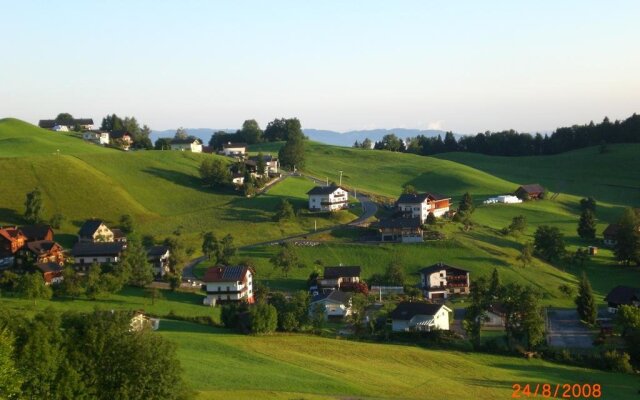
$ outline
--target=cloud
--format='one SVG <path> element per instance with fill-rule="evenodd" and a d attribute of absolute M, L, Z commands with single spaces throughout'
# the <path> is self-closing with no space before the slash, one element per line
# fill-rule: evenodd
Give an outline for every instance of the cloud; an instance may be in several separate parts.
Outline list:
<path fill-rule="evenodd" d="M 442 130 L 443 128 L 444 120 L 439 120 L 435 121 L 432 121 L 427 124 L 427 129 L 432 130 Z"/>

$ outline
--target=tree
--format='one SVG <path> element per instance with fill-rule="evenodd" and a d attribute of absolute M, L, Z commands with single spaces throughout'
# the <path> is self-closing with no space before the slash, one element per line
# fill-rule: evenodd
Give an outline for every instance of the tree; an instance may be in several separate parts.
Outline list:
<path fill-rule="evenodd" d="M 186 130 L 182 127 L 181 127 L 177 129 L 174 136 L 174 139 L 179 139 L 183 140 L 188 138 L 189 135 L 188 134 Z"/>
<path fill-rule="evenodd" d="M 429 225 L 436 225 L 437 221 L 435 216 L 433 212 L 429 212 L 426 219 L 426 224 Z"/>
<path fill-rule="evenodd" d="M 85 276 L 84 284 L 86 293 L 89 298 L 94 300 L 104 293 L 105 291 L 104 287 L 101 280 L 102 276 L 101 268 L 99 264 L 93 263 L 89 268 Z"/>
<path fill-rule="evenodd" d="M 470 287 L 470 297 L 471 305 L 466 310 L 465 315 L 465 319 L 463 324 L 470 338 L 473 345 L 476 349 L 480 347 L 481 341 L 480 343 L 482 325 L 486 318 L 487 312 L 491 304 L 490 300 L 491 296 L 489 289 L 489 284 L 485 277 L 481 277 L 471 282 Z"/>
<path fill-rule="evenodd" d="M 276 330 L 278 323 L 278 314 L 276 309 L 273 305 L 261 303 L 253 305 L 249 310 L 251 319 L 251 331 L 256 334 L 268 334 L 273 332 Z"/>
<path fill-rule="evenodd" d="M 284 276 L 287 277 L 289 272 L 295 267 L 300 266 L 300 261 L 294 246 L 290 242 L 286 242 L 281 244 L 279 252 L 273 256 L 270 260 L 274 267 L 282 270 Z"/>
<path fill-rule="evenodd" d="M 59 113 L 55 119 L 55 122 L 60 125 L 73 126 L 75 122 L 74 118 L 71 114 L 67 113 Z"/>
<path fill-rule="evenodd" d="M 208 260 L 211 260 L 211 256 L 214 255 L 217 261 L 219 249 L 220 245 L 214 233 L 212 232 L 207 232 L 203 235 L 202 250 L 203 254 L 207 257 Z"/>
<path fill-rule="evenodd" d="M 188 260 L 187 250 L 183 239 L 179 235 L 175 235 L 166 238 L 163 243 L 163 245 L 167 246 L 170 252 L 169 263 L 169 267 L 173 273 L 177 274 L 179 280 L 181 279 L 181 275 L 184 267 Z"/>
<path fill-rule="evenodd" d="M 446 132 L 444 142 L 445 151 L 450 152 L 457 151 L 458 149 L 458 144 L 452 132 Z"/>
<path fill-rule="evenodd" d="M 155 287 L 152 287 L 145 289 L 145 296 L 151 299 L 151 304 L 154 305 L 156 301 L 162 299 L 163 297 L 162 292 L 159 288 Z"/>
<path fill-rule="evenodd" d="M 225 186 L 230 184 L 231 180 L 231 176 L 229 170 L 223 160 L 207 158 L 200 164 L 199 171 L 200 175 L 206 185 L 214 188 L 220 186 Z"/>
<path fill-rule="evenodd" d="M 404 270 L 401 265 L 397 262 L 391 262 L 387 267 L 385 273 L 385 279 L 387 284 L 391 286 L 404 286 L 405 280 L 405 275 Z"/>
<path fill-rule="evenodd" d="M 290 202 L 286 199 L 282 199 L 277 207 L 276 212 L 274 216 L 274 220 L 280 222 L 278 221 L 290 220 L 295 217 L 295 212 Z"/>
<path fill-rule="evenodd" d="M 64 280 L 60 284 L 60 289 L 63 294 L 74 299 L 80 296 L 85 290 L 83 286 L 83 279 L 80 275 L 76 273 L 75 269 L 71 265 L 66 265 L 63 271 Z"/>
<path fill-rule="evenodd" d="M 582 211 L 589 210 L 593 213 L 595 214 L 596 210 L 597 203 L 595 198 L 591 197 L 587 197 L 580 200 L 580 206 Z"/>
<path fill-rule="evenodd" d="M 303 136 L 299 135 L 290 136 L 286 143 L 279 151 L 278 155 L 280 163 L 284 168 L 295 169 L 303 168 L 304 162 L 304 148 L 305 148 Z"/>
<path fill-rule="evenodd" d="M 461 218 L 463 218 L 470 215 L 474 210 L 473 200 L 471 194 L 467 191 L 463 196 L 459 204 L 458 209 L 457 211 Z"/>
<path fill-rule="evenodd" d="M 631 262 L 640 263 L 640 234 L 638 231 L 638 227 L 640 223 L 636 214 L 632 208 L 627 208 L 618 221 L 618 231 L 616 235 L 616 240 L 617 242 L 614 248 L 614 252 L 617 260 L 629 266 Z"/>
<path fill-rule="evenodd" d="M 372 142 L 369 138 L 365 138 L 361 144 L 361 148 L 369 150 L 372 148 Z"/>
<path fill-rule="evenodd" d="M 577 231 L 580 237 L 584 239 L 594 239 L 596 235 L 596 223 L 594 215 L 591 209 L 584 209 L 581 213 L 578 225 Z"/>
<path fill-rule="evenodd" d="M 352 296 L 351 301 L 352 305 L 351 308 L 352 310 L 351 315 L 349 318 L 355 329 L 356 333 L 360 333 L 363 327 L 366 315 L 366 309 L 370 303 L 369 298 L 365 294 L 357 293 Z"/>
<path fill-rule="evenodd" d="M 263 176 L 266 172 L 266 165 L 263 153 L 259 152 L 257 156 L 256 167 L 257 173 L 261 176 Z"/>
<path fill-rule="evenodd" d="M 167 150 L 171 149 L 171 143 L 172 139 L 168 138 L 158 138 L 155 143 L 154 145 L 154 149 L 157 150 Z"/>
<path fill-rule="evenodd" d="M 133 147 L 139 149 L 144 149 L 149 150 L 154 148 L 150 138 L 152 131 L 150 127 L 146 125 L 144 125 L 137 135 L 134 138 L 134 142 Z"/>
<path fill-rule="evenodd" d="M 403 185 L 403 189 L 402 193 L 405 194 L 417 194 L 417 190 L 416 189 L 413 185 L 408 184 L 404 184 L 406 185 Z"/>
<path fill-rule="evenodd" d="M 27 193 L 25 203 L 25 212 L 24 216 L 27 223 L 32 224 L 40 223 L 42 220 L 43 208 L 42 199 L 42 195 L 39 189 L 36 188 L 32 191 Z"/>
<path fill-rule="evenodd" d="M 233 236 L 230 234 L 226 234 L 228 235 L 224 236 L 220 243 L 220 253 L 218 257 L 218 261 L 224 264 L 228 264 L 231 262 L 231 258 L 236 254 L 236 248 L 234 244 Z"/>
<path fill-rule="evenodd" d="M 10 332 L 4 328 L 0 328 L 0 398 L 5 399 L 19 399 L 21 394 L 22 375 L 15 365 L 14 358 L 14 339 Z"/>
<path fill-rule="evenodd" d="M 551 262 L 559 260 L 565 253 L 565 246 L 564 237 L 557 227 L 552 227 L 547 225 L 543 225 L 538 227 L 534 234 L 534 247 L 536 252 L 544 259 Z"/>
<path fill-rule="evenodd" d="M 498 299 L 501 295 L 502 285 L 498 270 L 494 268 L 489 282 L 488 293 L 493 300 Z"/>
<path fill-rule="evenodd" d="M 326 316 L 325 314 L 326 310 L 326 306 L 321 303 L 316 303 L 311 305 L 310 310 L 311 308 L 310 315 L 310 321 L 314 331 L 317 334 L 321 332 L 325 325 L 326 321 Z"/>
<path fill-rule="evenodd" d="M 129 238 L 125 252 L 120 263 L 119 268 L 127 271 L 129 275 L 128 280 L 129 284 L 140 287 L 144 287 L 152 282 L 154 278 L 154 273 L 152 265 L 148 261 L 147 253 L 140 240 L 137 236 L 134 236 Z"/>
<path fill-rule="evenodd" d="M 27 273 L 22 276 L 19 283 L 19 291 L 24 298 L 33 300 L 35 305 L 37 299 L 51 299 L 52 295 L 52 288 L 46 285 L 41 274 L 37 273 Z"/>
<path fill-rule="evenodd" d="M 512 218 L 512 222 L 511 223 L 508 227 L 507 229 L 510 234 L 514 234 L 516 235 L 524 233 L 526 229 L 527 225 L 527 221 L 525 216 L 524 215 L 520 215 Z"/>
<path fill-rule="evenodd" d="M 49 223 L 53 229 L 59 229 L 63 223 L 65 219 L 63 215 L 59 213 L 56 213 L 50 218 Z"/>
<path fill-rule="evenodd" d="M 394 134 L 393 133 L 387 134 L 382 137 L 381 141 L 376 143 L 376 149 L 385 150 L 395 152 L 405 151 L 403 150 L 405 149 L 403 140 L 399 138 Z"/>
<path fill-rule="evenodd" d="M 581 319 L 591 325 L 595 324 L 597 316 L 597 308 L 591 285 L 585 273 L 583 272 L 578 289 L 578 295 L 575 300 L 575 303 L 577 307 L 577 312 Z"/>
<path fill-rule="evenodd" d="M 523 268 L 530 264 L 532 262 L 533 258 L 533 247 L 531 243 L 527 241 L 522 247 L 520 253 L 516 258 L 516 259 L 522 263 Z"/>
<path fill-rule="evenodd" d="M 238 137 L 244 142 L 248 144 L 254 144 L 260 142 L 262 138 L 263 133 L 258 124 L 256 120 L 252 119 L 250 120 L 246 120 L 243 122 L 242 129 L 237 132 Z"/>
<path fill-rule="evenodd" d="M 134 232 L 134 222 L 132 217 L 128 214 L 125 214 L 120 216 L 119 223 L 120 229 L 125 233 L 129 234 L 133 232 Z"/>
<path fill-rule="evenodd" d="M 505 331 L 510 342 L 514 339 L 521 341 L 527 348 L 532 349 L 542 342 L 544 335 L 544 321 L 541 310 L 540 301 L 540 294 L 531 288 L 512 283 L 504 286 L 504 293 L 502 297 L 502 303 L 505 309 Z"/>

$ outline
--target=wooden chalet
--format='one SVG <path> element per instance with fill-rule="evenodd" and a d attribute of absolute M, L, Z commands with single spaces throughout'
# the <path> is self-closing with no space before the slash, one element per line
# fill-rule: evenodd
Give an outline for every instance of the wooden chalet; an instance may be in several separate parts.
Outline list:
<path fill-rule="evenodd" d="M 384 242 L 399 242 L 408 243 L 423 242 L 423 237 L 422 222 L 420 217 L 414 217 L 411 218 L 384 219 L 378 222 L 376 226 L 380 235 L 380 240 Z"/>
<path fill-rule="evenodd" d="M 544 187 L 538 184 L 525 184 L 527 185 L 522 185 L 516 189 L 515 194 L 518 198 L 525 200 L 529 199 L 532 200 L 540 199 L 544 197 L 545 189 Z"/>

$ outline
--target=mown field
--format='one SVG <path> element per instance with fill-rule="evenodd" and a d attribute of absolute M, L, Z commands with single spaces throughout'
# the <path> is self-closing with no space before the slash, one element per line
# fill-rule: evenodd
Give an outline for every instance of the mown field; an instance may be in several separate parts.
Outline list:
<path fill-rule="evenodd" d="M 553 364 L 539 360 L 432 350 L 411 346 L 363 343 L 302 335 L 242 336 L 218 329 L 183 322 L 161 321 L 160 334 L 179 344 L 179 357 L 185 371 L 185 378 L 198 393 L 198 399 L 379 399 L 395 398 L 410 399 L 511 399 L 513 383 L 597 383 L 603 385 L 603 399 L 627 399 L 636 396 L 639 382 L 636 377 Z"/>

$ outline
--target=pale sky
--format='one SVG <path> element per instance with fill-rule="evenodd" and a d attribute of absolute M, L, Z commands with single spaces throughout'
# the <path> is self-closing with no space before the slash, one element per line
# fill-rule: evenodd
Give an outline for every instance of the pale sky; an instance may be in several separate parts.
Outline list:
<path fill-rule="evenodd" d="M 99 121 L 105 114 L 132 115 L 157 130 L 178 128 L 236 128 L 246 119 L 256 118 L 263 127 L 275 117 L 298 117 L 305 128 L 339 130 L 383 128 L 434 128 L 469 134 L 487 130 L 551 131 L 559 126 L 626 117 L 640 110 L 640 1 L 370 1 L 44 1 L 0 1 L 0 117 L 16 117 L 32 122 L 65 112 Z"/>

